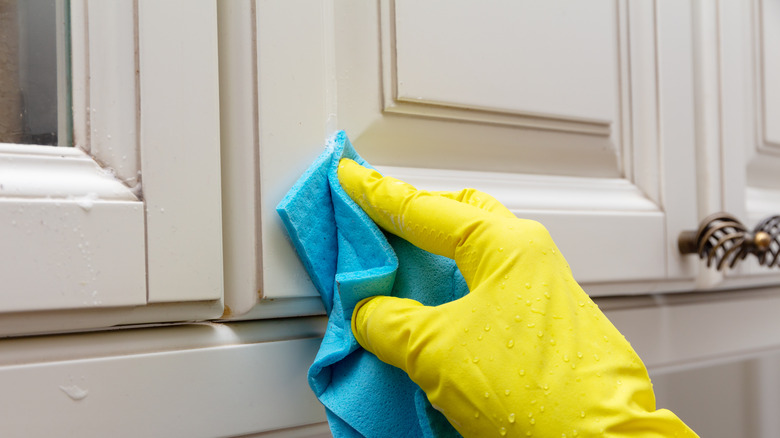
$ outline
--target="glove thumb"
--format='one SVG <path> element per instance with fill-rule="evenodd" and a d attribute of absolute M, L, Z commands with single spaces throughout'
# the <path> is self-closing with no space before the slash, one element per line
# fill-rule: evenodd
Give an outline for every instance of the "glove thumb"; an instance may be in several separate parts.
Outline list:
<path fill-rule="evenodd" d="M 425 306 L 416 300 L 387 296 L 375 296 L 361 301 L 356 305 L 351 322 L 352 332 L 360 345 L 377 356 L 382 361 L 406 371 L 413 380 L 419 365 L 420 353 L 431 340 L 429 334 L 437 332 L 431 328 L 437 308 Z"/>

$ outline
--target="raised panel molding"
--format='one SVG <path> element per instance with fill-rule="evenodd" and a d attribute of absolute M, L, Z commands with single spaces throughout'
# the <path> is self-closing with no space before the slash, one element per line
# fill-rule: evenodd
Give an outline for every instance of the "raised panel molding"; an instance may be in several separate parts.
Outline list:
<path fill-rule="evenodd" d="M 656 107 L 657 101 L 631 100 L 632 86 L 654 93 L 655 82 L 632 83 L 646 80 L 631 73 L 632 58 L 654 61 L 654 52 L 627 54 L 630 33 L 653 41 L 655 30 L 652 14 L 646 14 L 639 6 L 634 20 L 625 1 L 607 0 L 590 9 L 588 21 L 570 11 L 567 18 L 553 20 L 553 28 L 590 36 L 571 47 L 571 41 L 527 41 L 517 29 L 506 29 L 503 35 L 490 34 L 490 24 L 478 23 L 468 47 L 460 40 L 450 43 L 463 54 L 446 57 L 461 68 L 444 65 L 432 70 L 407 59 L 416 48 L 405 39 L 421 40 L 435 34 L 440 44 L 449 44 L 456 35 L 459 22 L 447 24 L 448 16 L 424 26 L 436 15 L 430 11 L 415 23 L 403 18 L 426 6 L 385 0 L 375 3 L 335 7 L 335 25 L 326 31 L 323 41 L 334 40 L 337 87 L 336 112 L 340 128 L 345 129 L 371 162 L 402 167 L 406 166 L 612 178 L 632 175 L 631 153 L 632 105 Z M 527 13 L 514 15 L 554 19 L 561 10 L 551 4 L 505 2 L 499 8 L 527 8 Z M 485 66 L 468 60 L 468 55 L 499 44 L 507 48 L 507 70 L 500 70 L 500 52 L 495 49 Z M 448 14 L 462 11 L 459 21 L 465 20 L 470 3 L 447 4 Z M 575 58 L 589 67 L 581 69 L 561 67 L 584 47 L 591 48 Z M 511 38 L 524 41 L 512 52 Z M 378 35 L 380 43 L 372 42 L 366 35 Z M 538 26 L 526 30 L 532 34 L 542 32 Z M 654 111 L 646 112 L 652 119 L 649 124 L 654 126 Z M 578 5 L 564 5 L 563 12 Z"/>
<path fill-rule="evenodd" d="M 572 9 L 578 7 L 576 2 L 562 6 L 530 2 L 502 2 L 485 4 L 463 3 L 452 4 L 443 11 L 436 5 L 407 2 L 388 2 L 381 12 L 383 61 L 383 67 L 385 111 L 422 116 L 608 136 L 616 114 L 619 53 L 617 47 L 618 21 L 615 1 L 587 5 L 588 16 Z M 492 33 L 486 36 L 477 33 L 485 29 L 478 27 L 489 21 Z M 430 55 L 450 50 L 452 55 L 440 58 Z M 565 30 L 568 36 L 565 41 L 559 37 Z M 595 33 L 593 20 L 600 22 Z M 572 33 L 588 38 L 571 38 Z M 437 32 L 430 32 L 430 26 L 437 26 Z M 584 54 L 583 48 L 592 49 Z"/>
<path fill-rule="evenodd" d="M 777 173 L 780 168 L 780 109 L 780 25 L 775 18 L 780 16 L 780 0 L 755 0 L 743 6 L 750 11 L 751 27 L 751 44 L 749 53 L 753 54 L 749 68 L 753 71 L 750 77 L 753 82 L 752 91 L 753 102 L 750 113 L 754 114 L 753 123 L 756 134 L 749 155 L 748 172 L 747 177 L 750 184 L 757 187 L 780 189 L 780 182 L 777 177 Z"/>
<path fill-rule="evenodd" d="M 756 0 L 741 2 L 722 0 L 716 2 L 697 2 L 697 75 L 696 79 L 698 115 L 698 184 L 700 191 L 699 220 L 716 211 L 728 211 L 751 228 L 768 216 L 780 214 L 780 182 L 777 177 L 780 167 L 778 148 L 768 143 L 764 128 L 768 115 L 765 101 L 768 96 L 765 86 L 768 78 L 764 78 L 767 37 L 767 25 L 778 25 L 762 16 L 771 1 Z M 698 287 L 703 288 L 731 289 L 776 284 L 780 281 L 778 270 L 762 267 L 751 257 L 733 269 L 721 273 L 705 268 L 703 262 Z"/>
<path fill-rule="evenodd" d="M 758 28 L 760 29 L 758 37 L 759 57 L 759 65 L 761 77 L 759 96 L 762 104 L 761 112 L 763 125 L 763 148 L 780 155 L 780 23 L 777 18 L 780 17 L 780 0 L 759 0 L 759 7 Z"/>
<path fill-rule="evenodd" d="M 748 152 L 747 175 L 748 184 L 752 186 L 780 190 L 780 182 L 777 178 L 777 173 L 780 168 L 780 106 L 780 25 L 774 18 L 780 15 L 780 0 L 754 0 L 743 4 L 748 22 L 744 50 L 749 53 L 746 78 L 749 84 L 748 100 L 749 104 L 748 112 L 751 116 L 752 132 L 747 133 Z"/>

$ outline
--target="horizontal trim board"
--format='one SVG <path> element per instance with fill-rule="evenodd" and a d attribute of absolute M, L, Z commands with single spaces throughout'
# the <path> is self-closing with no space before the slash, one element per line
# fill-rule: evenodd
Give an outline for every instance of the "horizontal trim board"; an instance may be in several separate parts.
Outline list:
<path fill-rule="evenodd" d="M 407 182 L 421 189 L 434 191 L 445 190 L 458 190 L 468 187 L 477 189 L 489 194 L 496 198 L 511 210 L 607 211 L 626 212 L 660 212 L 658 206 L 650 200 L 634 185 L 625 179 L 613 178 L 591 178 L 470 171 L 384 166 L 376 166 L 381 173 Z"/>
<path fill-rule="evenodd" d="M 501 125 L 513 127 L 575 133 L 608 137 L 611 135 L 611 123 L 604 121 L 586 121 L 573 118 L 568 118 L 553 116 L 545 116 L 528 113 L 518 113 L 462 107 L 418 100 L 408 100 L 398 99 L 385 106 L 384 112 L 396 114 L 452 120 L 493 125 Z"/>
<path fill-rule="evenodd" d="M 325 309 L 319 294 L 315 296 L 303 296 L 295 298 L 259 298 L 255 305 L 247 310 L 243 313 L 239 313 L 232 309 L 223 316 L 224 319 L 233 321 L 291 317 L 311 315 L 325 315 Z M 270 296 L 276 296 L 276 291 L 268 291 Z"/>
<path fill-rule="evenodd" d="M 709 293 L 703 292 L 679 295 L 627 298 L 621 300 L 636 300 L 636 306 L 604 311 L 607 316 L 632 344 L 649 369 L 653 370 L 711 361 L 717 358 L 732 358 L 780 348 L 780 320 L 776 316 L 780 310 L 780 289 L 773 288 L 751 291 L 734 291 Z M 618 305 L 614 299 L 609 306 Z"/>
<path fill-rule="evenodd" d="M 83 308 L 68 310 L 34 311 L 3 314 L 0 320 L 0 337 L 35 335 L 43 335 L 57 333 L 87 332 L 109 328 L 122 328 L 144 326 L 153 326 L 190 321 L 204 321 L 219 318 L 223 313 L 223 304 L 221 300 L 208 301 L 149 304 L 145 306 L 93 308 Z"/>
<path fill-rule="evenodd" d="M 213 322 L 188 323 L 148 327 L 123 328 L 84 333 L 58 334 L 30 337 L 23 337 L 0 339 L 0 345 L 4 354 L 0 357 L 0 369 L 5 366 L 32 364 L 102 358 L 113 356 L 124 356 L 228 346 L 233 345 L 263 343 L 295 339 L 323 337 L 328 319 L 321 316 L 288 318 L 273 320 L 223 323 Z"/>
<path fill-rule="evenodd" d="M 37 365 L 0 367 L 0 386 L 6 389 L 0 397 L 0 410 L 9 414 L 0 425 L 0 436 L 116 436 L 118 430 L 124 436 L 177 436 L 200 437 L 233 436 L 321 422 L 325 420 L 324 410 L 308 386 L 306 374 L 322 339 L 310 338 L 275 342 L 218 346 L 206 348 L 58 362 Z M 45 418 L 47 421 L 30 421 L 31 418 Z"/>
<path fill-rule="evenodd" d="M 657 243 L 665 240 L 665 219 L 662 213 L 557 211 L 521 210 L 511 209 L 517 216 L 538 221 L 546 227 L 570 266 L 575 279 L 586 289 L 589 283 L 599 283 L 647 280 L 646 292 L 654 288 L 653 280 L 661 279 L 666 276 L 665 247 Z"/>
<path fill-rule="evenodd" d="M 666 277 L 666 257 L 664 245 L 657 244 L 666 240 L 664 213 L 635 186 L 625 179 L 569 177 L 412 168 L 404 167 L 377 166 L 380 172 L 405 181 L 421 189 L 436 191 L 443 190 L 459 190 L 465 187 L 472 187 L 492 195 L 519 217 L 536 220 L 545 225 L 568 260 L 576 279 L 582 284 L 650 280 Z M 648 282 L 648 290 L 654 286 Z"/>
<path fill-rule="evenodd" d="M 143 204 L 138 201 L 106 201 L 85 197 L 73 200 L 51 199 L 18 199 L 0 198 L 0 238 L 3 247 L 0 253 L 0 304 L 0 311 L 11 312 L 141 305 L 146 303 L 146 276 Z"/>
<path fill-rule="evenodd" d="M 328 423 L 320 423 L 315 424 L 286 429 L 247 435 L 234 438 L 331 438 L 332 436 Z"/>

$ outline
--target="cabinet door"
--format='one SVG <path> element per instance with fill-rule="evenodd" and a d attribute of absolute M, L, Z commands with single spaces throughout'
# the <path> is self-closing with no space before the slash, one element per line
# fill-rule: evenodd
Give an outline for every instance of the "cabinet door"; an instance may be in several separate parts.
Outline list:
<path fill-rule="evenodd" d="M 576 277 L 593 294 L 640 292 L 677 289 L 690 284 L 697 264 L 677 256 L 676 235 L 695 218 L 693 76 L 690 2 L 564 1 L 418 2 L 402 1 L 257 2 L 256 19 L 259 170 L 261 240 L 262 280 L 257 280 L 262 298 L 291 299 L 316 295 L 276 217 L 274 206 L 319 153 L 327 135 L 344 128 L 359 152 L 381 170 L 425 189 L 442 190 L 471 186 L 493 194 L 519 216 L 544 222 L 567 257 Z"/>
<path fill-rule="evenodd" d="M 70 33 L 62 32 L 60 43 L 66 74 L 61 75 L 73 104 L 60 106 L 66 114 L 72 105 L 74 148 L 0 144 L 0 295 L 0 335 L 88 329 L 124 324 L 215 318 L 222 314 L 222 271 L 218 96 L 215 1 L 204 0 L 176 4 L 140 1 L 103 2 L 91 1 L 69 3 L 57 2 L 63 16 L 70 18 Z"/>
<path fill-rule="evenodd" d="M 697 92 L 698 112 L 701 116 L 701 134 L 698 143 L 701 201 L 699 211 L 700 218 L 720 210 L 732 213 L 750 229 L 769 216 L 780 215 L 780 94 L 780 22 L 776 19 L 780 14 L 780 0 L 755 0 L 744 2 L 705 2 L 698 5 L 697 48 Z M 704 272 L 701 281 L 703 286 L 720 288 L 780 284 L 780 269 L 760 266 L 752 256 L 725 274 Z M 775 241 L 772 248 L 777 251 L 779 245 Z"/>

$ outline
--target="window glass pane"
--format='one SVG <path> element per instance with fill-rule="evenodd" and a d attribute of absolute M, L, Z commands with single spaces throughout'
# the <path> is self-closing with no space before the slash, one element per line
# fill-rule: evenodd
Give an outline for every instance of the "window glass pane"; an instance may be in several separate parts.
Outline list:
<path fill-rule="evenodd" d="M 72 141 L 71 125 L 68 11 L 69 5 L 67 0 L 0 0 L 0 142 L 47 145 L 70 145 Z"/>

